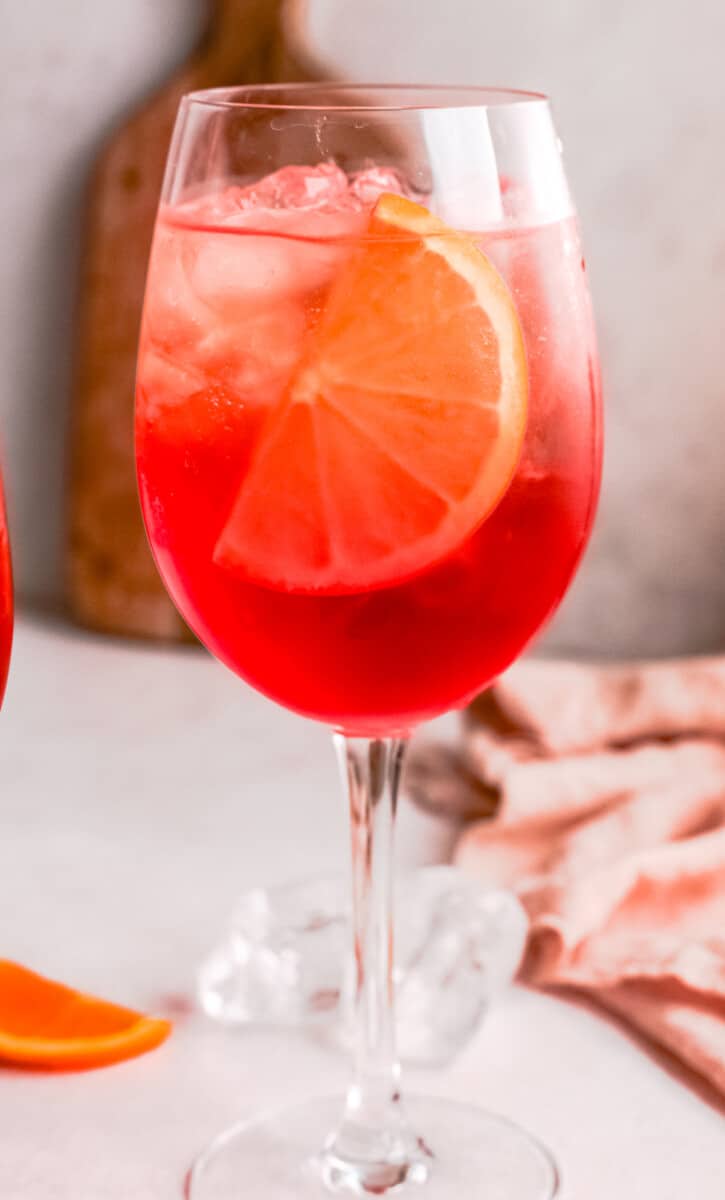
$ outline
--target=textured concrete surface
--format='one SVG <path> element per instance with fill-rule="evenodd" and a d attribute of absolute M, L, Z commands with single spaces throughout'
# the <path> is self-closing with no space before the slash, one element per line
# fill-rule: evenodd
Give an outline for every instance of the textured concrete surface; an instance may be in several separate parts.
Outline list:
<path fill-rule="evenodd" d="M 24 619 L 19 627 L 7 702 L 0 718 L 2 825 L 0 844 L 0 953 L 107 997 L 177 1017 L 177 1028 L 167 1045 L 145 1057 L 103 1071 L 54 1076 L 0 1070 L 0 1197 L 9 1200 L 175 1200 L 192 1155 L 219 1129 L 246 1115 L 342 1087 L 344 1062 L 294 1035 L 230 1034 L 187 1012 L 196 963 L 214 939 L 240 888 L 332 870 L 347 858 L 345 819 L 327 733 L 266 703 L 199 651 L 131 649 Z M 566 1178 L 565 1200 L 721 1200 L 725 1131 L 721 1114 L 616 1027 L 593 1013 L 552 998 L 514 990 L 491 1012 L 479 1035 L 450 1070 L 409 1074 L 408 1089 L 487 1105 L 528 1126 L 556 1150 Z M 434 856 L 435 830 L 404 812 L 400 839 L 402 859 Z"/>

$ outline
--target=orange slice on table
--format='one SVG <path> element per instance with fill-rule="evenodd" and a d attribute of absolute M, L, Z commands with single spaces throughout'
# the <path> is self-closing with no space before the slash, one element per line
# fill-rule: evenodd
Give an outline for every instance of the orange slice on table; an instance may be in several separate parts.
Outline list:
<path fill-rule="evenodd" d="M 0 1063 L 39 1068 L 72 1070 L 99 1067 L 141 1054 L 159 1045 L 170 1034 L 171 1026 L 167 1021 L 149 1018 L 134 1011 L 82 993 L 48 979 L 12 962 L 0 960 Z"/>
<path fill-rule="evenodd" d="M 247 578 L 277 589 L 334 594 L 377 588 L 409 578 L 448 556 L 477 529 L 506 491 L 518 462 L 526 425 L 527 375 L 523 340 L 514 303 L 498 272 L 468 236 L 455 232 L 421 206 L 388 193 L 377 200 L 365 239 L 340 272 L 286 393 L 267 420 L 250 467 L 214 550 L 215 562 Z"/>

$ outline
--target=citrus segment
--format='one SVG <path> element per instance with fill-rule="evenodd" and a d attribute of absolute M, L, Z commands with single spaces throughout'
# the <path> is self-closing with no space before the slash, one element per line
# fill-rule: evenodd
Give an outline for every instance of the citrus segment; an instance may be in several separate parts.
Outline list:
<path fill-rule="evenodd" d="M 167 1021 L 149 1018 L 134 1011 L 82 993 L 43 977 L 15 963 L 0 960 L 0 1062 L 50 1069 L 85 1069 L 105 1065 L 141 1054 L 159 1045 L 169 1034 L 171 1027 Z"/>
<path fill-rule="evenodd" d="M 450 229 L 421 206 L 399 196 L 384 195 L 372 211 L 365 240 L 353 252 L 330 291 L 283 398 L 270 413 L 248 471 L 215 548 L 215 562 L 267 586 L 298 592 L 341 593 L 379 587 L 411 577 L 444 558 L 473 533 L 505 493 L 518 461 L 526 424 L 527 381 L 524 345 L 514 304 L 500 276 L 471 239 Z"/>

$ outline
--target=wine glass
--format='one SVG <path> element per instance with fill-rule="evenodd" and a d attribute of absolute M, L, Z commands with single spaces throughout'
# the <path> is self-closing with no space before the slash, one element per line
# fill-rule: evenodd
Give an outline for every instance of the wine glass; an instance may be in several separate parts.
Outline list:
<path fill-rule="evenodd" d="M 276 85 L 195 92 L 182 100 L 173 136 L 149 268 L 138 368 L 136 424 L 138 479 L 146 527 L 158 567 L 175 604 L 207 648 L 251 685 L 284 706 L 331 725 L 351 812 L 357 1026 L 353 1078 L 344 1102 L 325 1098 L 231 1129 L 198 1158 L 188 1180 L 192 1200 L 323 1197 L 331 1193 L 539 1200 L 557 1193 L 557 1171 L 547 1151 L 515 1125 L 474 1108 L 437 1100 L 403 1100 L 393 1032 L 391 873 L 396 794 L 407 736 L 421 721 L 466 703 L 514 660 L 560 601 L 588 539 L 598 494 L 601 451 L 598 369 L 591 309 L 575 217 L 548 102 L 542 95 L 497 89 L 375 86 Z"/>

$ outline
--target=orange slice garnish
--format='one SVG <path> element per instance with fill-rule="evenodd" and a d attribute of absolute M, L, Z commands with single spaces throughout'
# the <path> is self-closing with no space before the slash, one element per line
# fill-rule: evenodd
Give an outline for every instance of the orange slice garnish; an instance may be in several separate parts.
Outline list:
<path fill-rule="evenodd" d="M 402 197 L 385 194 L 372 211 L 367 236 L 341 270 L 286 393 L 270 415 L 214 553 L 216 563 L 270 587 L 298 592 L 343 593 L 381 587 L 409 578 L 448 556 L 478 528 L 506 491 L 518 462 L 526 425 L 527 375 L 523 340 L 514 303 L 498 272 L 470 238 L 452 230 L 422 207 Z"/>
<path fill-rule="evenodd" d="M 48 979 L 12 962 L 0 960 L 0 1062 L 27 1067 L 71 1070 L 98 1067 L 136 1056 L 156 1047 L 169 1035 L 172 1026 L 167 1021 L 149 1018 L 134 1011 L 77 991 Z"/>

